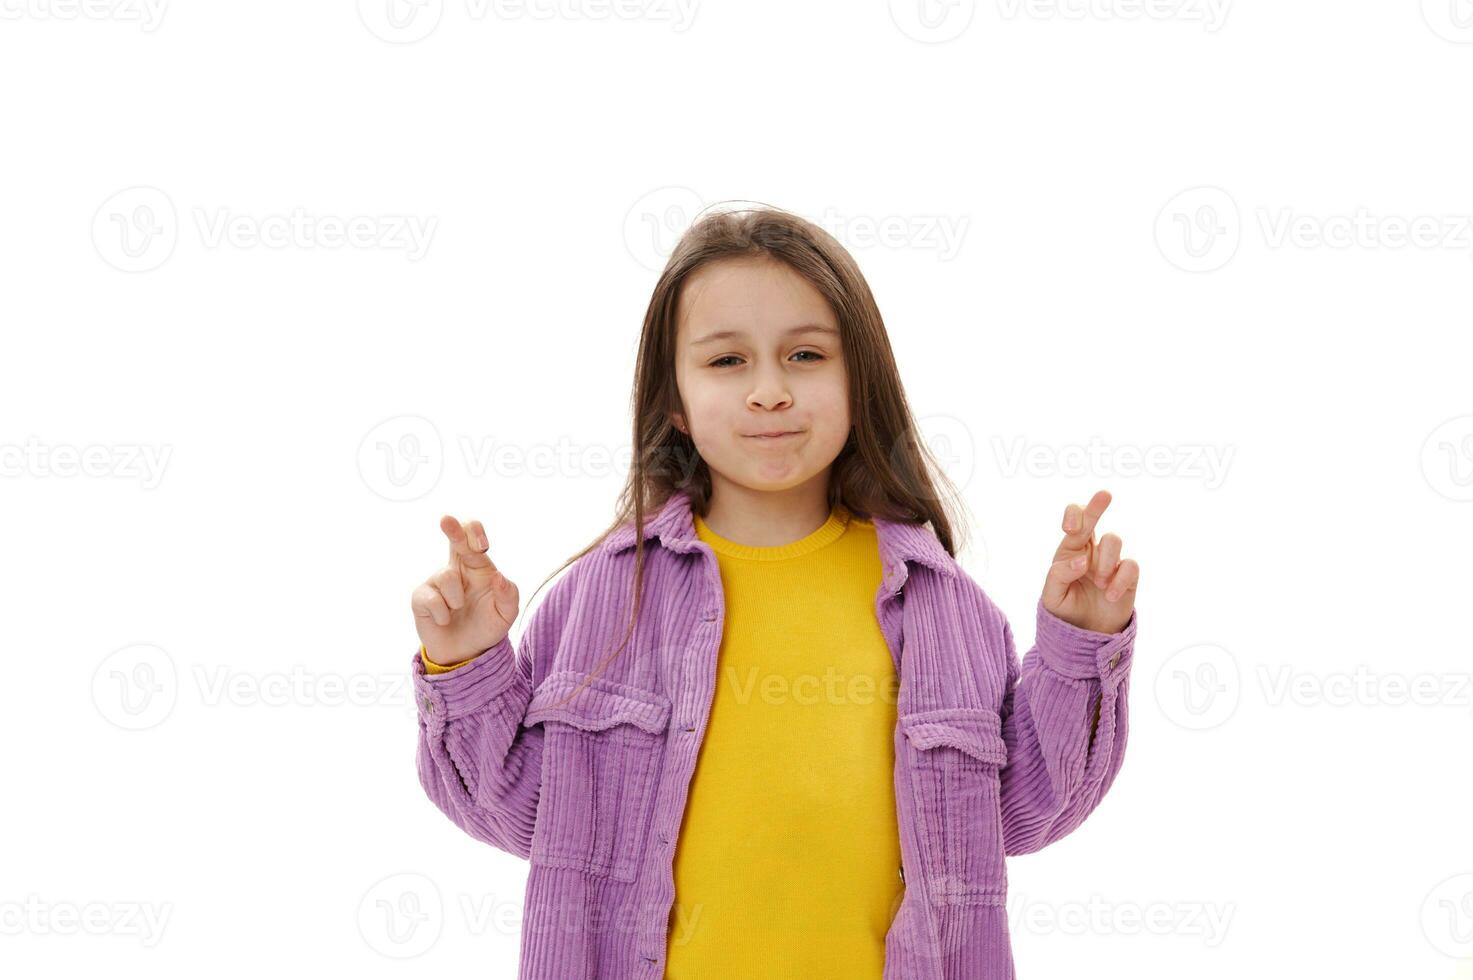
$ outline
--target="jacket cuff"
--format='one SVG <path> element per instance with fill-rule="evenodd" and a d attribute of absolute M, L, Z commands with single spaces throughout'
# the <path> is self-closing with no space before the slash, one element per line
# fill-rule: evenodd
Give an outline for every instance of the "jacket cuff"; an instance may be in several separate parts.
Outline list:
<path fill-rule="evenodd" d="M 1133 609 L 1127 623 L 1116 633 L 1107 633 L 1086 629 L 1070 624 L 1047 609 L 1040 598 L 1037 607 L 1036 644 L 1045 666 L 1066 677 L 1083 680 L 1098 680 L 1108 687 L 1112 687 L 1127 674 L 1133 658 L 1133 648 L 1137 625 L 1137 610 Z"/>
<path fill-rule="evenodd" d="M 418 648 L 414 653 L 411 668 L 419 711 L 423 716 L 438 717 L 442 722 L 482 707 L 511 687 L 519 678 L 516 666 L 514 648 L 508 635 L 486 651 L 448 672 L 431 674 L 427 669 Z"/>

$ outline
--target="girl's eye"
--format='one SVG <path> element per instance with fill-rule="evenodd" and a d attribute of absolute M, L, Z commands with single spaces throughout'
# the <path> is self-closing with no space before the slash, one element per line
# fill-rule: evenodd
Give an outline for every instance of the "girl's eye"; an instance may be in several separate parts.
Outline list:
<path fill-rule="evenodd" d="M 721 367 L 726 365 L 722 362 L 727 362 L 741 359 L 736 355 L 726 355 L 712 361 L 708 366 L 713 367 Z M 823 360 L 824 356 L 818 352 L 809 350 L 795 352 L 794 357 L 801 355 L 811 355 L 814 360 Z"/>

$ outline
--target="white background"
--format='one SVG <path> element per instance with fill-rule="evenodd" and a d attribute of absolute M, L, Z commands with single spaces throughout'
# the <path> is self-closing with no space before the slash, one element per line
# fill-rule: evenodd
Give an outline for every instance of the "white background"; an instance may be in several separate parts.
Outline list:
<path fill-rule="evenodd" d="M 878 296 L 916 415 L 965 493 L 975 527 L 962 562 L 1010 614 L 1023 649 L 1064 506 L 1104 486 L 1116 497 L 1102 522 L 1142 565 L 1129 753 L 1119 781 L 1083 828 L 1045 851 L 1010 861 L 1014 952 L 1021 977 L 1473 977 L 1472 672 L 1467 626 L 1473 495 L 1469 78 L 1473 78 L 1473 11 L 1466 0 L 1358 4 L 1115 0 L 658 4 L 504 7 L 454 0 L 414 8 L 348 4 L 0 0 L 4 382 L 0 389 L 0 589 L 13 671 L 0 689 L 6 792 L 0 851 L 0 953 L 7 976 L 514 975 L 525 864 L 462 835 L 421 793 L 414 767 L 409 591 L 445 561 L 440 514 L 484 520 L 494 556 L 530 597 L 538 581 L 608 524 L 629 444 L 628 403 L 636 338 L 659 262 L 699 207 L 732 198 L 777 204 L 822 223 L 851 248 Z M 333 226 L 353 222 L 363 238 L 341 245 Z M 302 233 L 273 237 L 295 213 Z"/>

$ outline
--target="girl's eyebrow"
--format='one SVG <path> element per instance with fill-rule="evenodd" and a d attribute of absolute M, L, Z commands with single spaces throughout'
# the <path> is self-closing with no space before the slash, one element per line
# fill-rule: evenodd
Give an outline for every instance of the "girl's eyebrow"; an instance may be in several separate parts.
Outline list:
<path fill-rule="evenodd" d="M 814 332 L 835 335 L 839 334 L 837 329 L 823 324 L 809 323 L 791 327 L 782 332 L 784 337 L 804 333 Z M 691 342 L 693 346 L 719 340 L 745 337 L 745 332 L 738 330 L 723 330 L 708 334 Z"/>

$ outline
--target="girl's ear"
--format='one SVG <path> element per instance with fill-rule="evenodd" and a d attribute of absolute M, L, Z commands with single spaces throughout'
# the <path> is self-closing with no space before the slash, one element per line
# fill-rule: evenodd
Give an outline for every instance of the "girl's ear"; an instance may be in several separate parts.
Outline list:
<path fill-rule="evenodd" d="M 671 413 L 670 418 L 673 425 L 681 432 L 688 434 L 683 417 L 680 413 Z"/>

